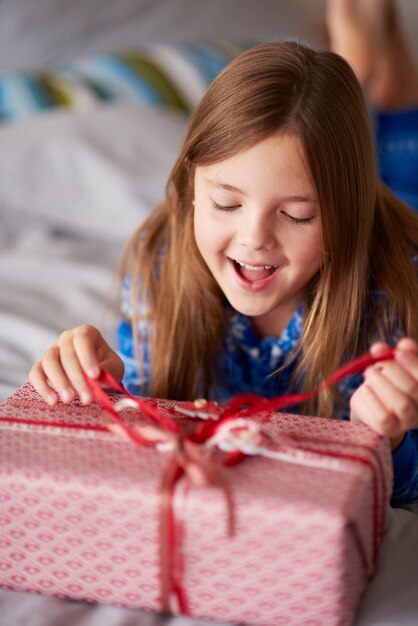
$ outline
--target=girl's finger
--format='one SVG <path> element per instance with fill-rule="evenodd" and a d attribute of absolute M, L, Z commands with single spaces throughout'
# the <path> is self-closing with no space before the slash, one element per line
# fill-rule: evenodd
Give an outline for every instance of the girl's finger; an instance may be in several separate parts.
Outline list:
<path fill-rule="evenodd" d="M 366 384 L 373 390 L 374 394 L 378 397 L 381 404 L 386 408 L 388 412 L 396 417 L 400 425 L 404 431 L 412 429 L 417 425 L 418 419 L 418 398 L 417 394 L 418 388 L 417 384 L 414 378 L 398 364 L 393 361 L 382 370 L 378 367 L 369 369 L 365 374 Z"/>
<path fill-rule="evenodd" d="M 100 361 L 106 358 L 110 349 L 98 330 L 89 326 L 82 326 L 75 330 L 73 342 L 74 349 L 83 370 L 86 374 L 92 378 L 98 378 L 101 369 Z"/>
<path fill-rule="evenodd" d="M 61 349 L 57 346 L 53 346 L 43 355 L 41 362 L 41 366 L 47 379 L 58 394 L 64 403 L 70 402 L 74 397 L 74 390 L 71 381 L 68 377 L 65 370 L 62 365 L 61 360 Z"/>
<path fill-rule="evenodd" d="M 58 397 L 49 384 L 43 368 L 40 362 L 36 362 L 32 367 L 29 373 L 28 377 L 33 386 L 36 390 L 41 396 L 50 406 L 54 406 L 58 402 Z"/>
<path fill-rule="evenodd" d="M 387 344 L 382 341 L 381 341 L 373 343 L 370 348 L 370 352 L 372 355 L 376 357 L 381 355 L 381 354 L 385 353 L 388 348 Z"/>
<path fill-rule="evenodd" d="M 407 337 L 404 337 L 406 338 L 402 338 L 397 344 L 396 347 L 396 351 L 404 351 L 411 352 L 417 354 L 418 350 L 418 345 L 416 341 L 411 338 Z"/>
<path fill-rule="evenodd" d="M 416 398 L 418 393 L 418 356 L 414 352 L 405 350 L 396 350 L 395 355 L 395 362 L 399 364 L 409 375 L 414 380 L 415 384 L 415 389 L 411 390 L 411 392 Z"/>
<path fill-rule="evenodd" d="M 410 352 L 402 352 L 398 357 L 392 360 L 379 363 L 367 369 L 364 373 L 365 379 L 369 379 L 374 372 L 378 372 L 393 384 L 393 385 L 416 401 L 418 401 L 418 358 Z"/>
<path fill-rule="evenodd" d="M 356 420 L 358 420 L 369 426 L 374 431 L 383 436 L 396 437 L 402 434 L 403 430 L 398 419 L 394 415 L 381 401 L 372 387 L 365 382 L 358 389 L 352 397 L 350 405 Z"/>
<path fill-rule="evenodd" d="M 73 345 L 71 342 L 62 343 L 60 354 L 62 367 L 68 380 L 70 381 L 71 387 L 78 395 L 83 404 L 89 404 L 92 400 L 91 394 L 88 387 L 85 376 L 85 373 L 80 362 Z"/>

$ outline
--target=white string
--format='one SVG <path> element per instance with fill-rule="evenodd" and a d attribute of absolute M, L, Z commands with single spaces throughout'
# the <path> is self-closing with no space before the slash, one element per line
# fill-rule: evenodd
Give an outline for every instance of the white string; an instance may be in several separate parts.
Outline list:
<path fill-rule="evenodd" d="M 261 424 L 249 419 L 239 418 L 222 423 L 216 433 L 204 444 L 207 449 L 216 446 L 221 450 L 227 452 L 234 452 L 239 451 L 248 456 L 258 456 L 305 466 L 323 468 L 341 472 L 359 474 L 363 472 L 363 468 L 354 459 L 334 458 L 320 452 L 302 450 L 297 448 L 297 443 L 288 436 L 281 434 L 275 437 L 270 434 L 264 432 Z M 274 445 L 281 448 L 273 450 L 260 442 L 269 438 Z"/>

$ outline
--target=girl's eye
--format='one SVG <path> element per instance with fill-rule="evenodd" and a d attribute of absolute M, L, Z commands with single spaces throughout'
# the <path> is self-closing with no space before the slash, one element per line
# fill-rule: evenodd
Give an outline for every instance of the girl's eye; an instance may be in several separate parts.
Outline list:
<path fill-rule="evenodd" d="M 301 225 L 310 223 L 314 220 L 315 216 L 311 216 L 307 218 L 297 218 L 287 213 L 283 213 L 286 217 L 290 221 L 295 224 Z"/>
<path fill-rule="evenodd" d="M 232 206 L 225 205 L 221 205 L 212 200 L 212 204 L 214 208 L 215 209 L 219 211 L 230 212 L 240 207 L 240 205 L 230 205 Z"/>

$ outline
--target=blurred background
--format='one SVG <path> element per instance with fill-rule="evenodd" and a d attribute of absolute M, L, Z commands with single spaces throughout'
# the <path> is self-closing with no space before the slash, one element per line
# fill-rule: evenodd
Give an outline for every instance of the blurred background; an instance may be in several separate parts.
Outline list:
<path fill-rule="evenodd" d="M 81 55 L 115 51 L 140 44 L 161 41 L 195 41 L 201 38 L 220 38 L 290 36 L 303 37 L 315 43 L 323 41 L 325 32 L 325 0 L 199 0 L 0 0 L 0 74 L 16 70 L 41 68 L 70 60 Z M 418 40 L 416 29 L 418 22 L 418 2 L 414 0 L 396 0 L 409 39 L 418 59 Z"/>

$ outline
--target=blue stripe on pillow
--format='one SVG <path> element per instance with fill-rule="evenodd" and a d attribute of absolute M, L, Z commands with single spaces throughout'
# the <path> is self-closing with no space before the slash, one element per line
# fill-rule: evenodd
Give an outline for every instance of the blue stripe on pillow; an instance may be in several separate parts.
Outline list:
<path fill-rule="evenodd" d="M 227 64 L 229 60 L 226 56 L 221 55 L 220 52 L 209 46 L 187 45 L 183 49 L 185 55 L 193 62 L 206 78 L 209 84 L 217 76 Z"/>
<path fill-rule="evenodd" d="M 140 101 L 153 106 L 161 104 L 161 98 L 150 85 L 123 63 L 119 58 L 110 56 L 102 56 L 82 62 L 73 66 L 74 72 L 76 72 L 81 76 L 93 81 L 97 84 L 101 83 L 106 86 L 108 92 L 113 94 L 115 100 L 119 100 Z"/>

